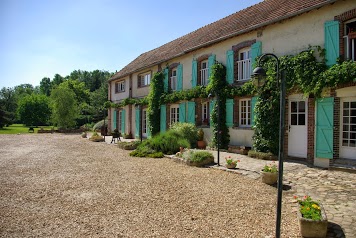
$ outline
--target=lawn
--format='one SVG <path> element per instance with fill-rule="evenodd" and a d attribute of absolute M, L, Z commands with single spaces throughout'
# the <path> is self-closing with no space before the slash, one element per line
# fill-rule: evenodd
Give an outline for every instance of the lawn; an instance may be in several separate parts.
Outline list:
<path fill-rule="evenodd" d="M 23 134 L 28 133 L 29 127 L 26 126 L 22 124 L 13 124 L 7 127 L 1 128 L 0 129 L 0 134 L 16 134 L 20 133 Z M 36 134 L 41 127 L 45 129 L 50 129 L 53 127 L 51 126 L 39 126 L 36 128 L 34 128 Z"/>

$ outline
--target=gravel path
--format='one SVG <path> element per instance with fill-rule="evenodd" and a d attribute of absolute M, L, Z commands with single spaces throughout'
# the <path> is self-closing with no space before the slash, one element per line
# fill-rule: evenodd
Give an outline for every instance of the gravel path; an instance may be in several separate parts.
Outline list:
<path fill-rule="evenodd" d="M 129 157 L 128 152 L 104 143 L 95 143 L 82 138 L 78 135 L 39 135 L 0 135 L 0 237 L 7 237 L 273 237 L 275 228 L 276 189 L 260 182 L 240 175 L 207 168 L 196 168 L 176 163 L 169 159 L 146 159 Z M 282 225 L 282 237 L 299 237 L 295 205 L 285 202 L 283 206 Z"/>

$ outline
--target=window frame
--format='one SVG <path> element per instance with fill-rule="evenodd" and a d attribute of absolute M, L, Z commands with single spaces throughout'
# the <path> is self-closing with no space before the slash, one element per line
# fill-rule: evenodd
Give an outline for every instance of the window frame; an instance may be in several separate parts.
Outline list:
<path fill-rule="evenodd" d="M 147 87 L 150 85 L 151 77 L 152 77 L 151 72 L 151 71 L 143 73 L 142 73 L 138 75 L 138 88 Z M 147 80 L 146 76 L 150 76 L 149 77 Z"/>
<path fill-rule="evenodd" d="M 349 32 L 348 31 L 349 25 L 351 24 L 355 25 L 355 29 L 356 27 L 356 18 L 354 18 L 344 22 L 343 37 L 342 37 L 344 41 L 344 56 L 346 60 L 351 60 L 356 61 L 356 32 L 352 32 L 352 38 L 349 38 L 351 33 Z M 350 48 L 351 46 L 351 50 Z"/>
<path fill-rule="evenodd" d="M 251 115 L 252 117 L 251 109 L 252 111 L 251 104 L 251 98 L 245 98 L 239 100 L 239 127 L 245 127 L 247 128 L 252 126 L 252 122 Z M 241 105 L 245 102 L 247 102 L 247 104 L 245 105 Z M 243 107 L 244 108 L 248 109 L 245 111 L 243 111 Z M 245 120 L 245 123 L 242 122 Z"/>
<path fill-rule="evenodd" d="M 251 79 L 252 69 L 251 49 L 251 47 L 246 47 L 239 49 L 237 52 L 238 55 L 236 63 L 237 67 L 237 77 L 236 81 L 239 82 L 245 82 Z M 246 68 L 243 64 L 247 64 L 247 68 L 248 66 L 249 68 L 246 73 Z M 248 56 L 246 57 L 245 58 L 245 53 Z"/>
<path fill-rule="evenodd" d="M 179 122 L 179 105 L 171 105 L 170 108 L 169 114 L 170 118 L 169 119 L 170 125 L 171 125 L 176 122 Z M 173 109 L 175 110 L 172 110 Z M 175 116 L 172 116 L 173 115 Z"/>
<path fill-rule="evenodd" d="M 126 87 L 125 82 L 125 80 L 123 80 L 115 82 L 115 93 L 120 93 L 125 92 L 125 85 Z"/>
<path fill-rule="evenodd" d="M 171 69 L 170 80 L 170 89 L 173 91 L 177 91 L 178 82 L 177 75 L 177 67 Z M 174 74 L 175 72 L 175 76 Z"/>
<path fill-rule="evenodd" d="M 209 64 L 208 59 L 204 59 L 206 60 L 203 60 L 199 62 L 200 66 L 200 73 L 199 71 L 200 77 L 200 85 L 203 86 L 207 86 L 209 82 L 209 76 L 208 78 L 209 72 Z M 205 77 L 203 80 L 203 72 L 204 70 Z M 204 68 L 202 67 L 203 65 L 204 63 L 206 67 Z"/>
<path fill-rule="evenodd" d="M 209 108 L 210 104 L 209 106 L 209 101 L 205 101 L 207 102 L 203 102 L 201 103 L 202 107 L 202 119 L 201 117 L 202 124 L 206 124 L 205 123 L 209 124 L 210 120 L 210 115 Z M 204 122 L 205 118 L 207 119 L 206 123 L 205 120 Z M 205 116 L 206 114 L 206 117 Z"/>

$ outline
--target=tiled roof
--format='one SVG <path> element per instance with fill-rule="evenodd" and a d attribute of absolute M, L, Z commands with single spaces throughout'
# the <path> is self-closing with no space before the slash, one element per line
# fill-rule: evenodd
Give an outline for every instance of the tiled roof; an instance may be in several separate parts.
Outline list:
<path fill-rule="evenodd" d="M 111 80 L 124 77 L 134 72 L 153 66 L 189 52 L 212 44 L 256 29 L 286 19 L 337 1 L 338 0 L 264 0 L 264 1 L 228 16 L 222 19 L 198 29 L 181 37 L 152 50 L 142 54 L 123 68 L 112 77 Z"/>

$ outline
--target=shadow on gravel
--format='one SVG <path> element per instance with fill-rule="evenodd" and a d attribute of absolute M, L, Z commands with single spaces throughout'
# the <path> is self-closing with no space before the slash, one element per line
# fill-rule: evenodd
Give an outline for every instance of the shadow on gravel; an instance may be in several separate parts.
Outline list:
<path fill-rule="evenodd" d="M 343 231 L 341 226 L 337 224 L 332 222 L 328 222 L 328 227 L 327 236 L 326 236 L 327 238 L 336 237 L 344 238 L 346 237 Z"/>

